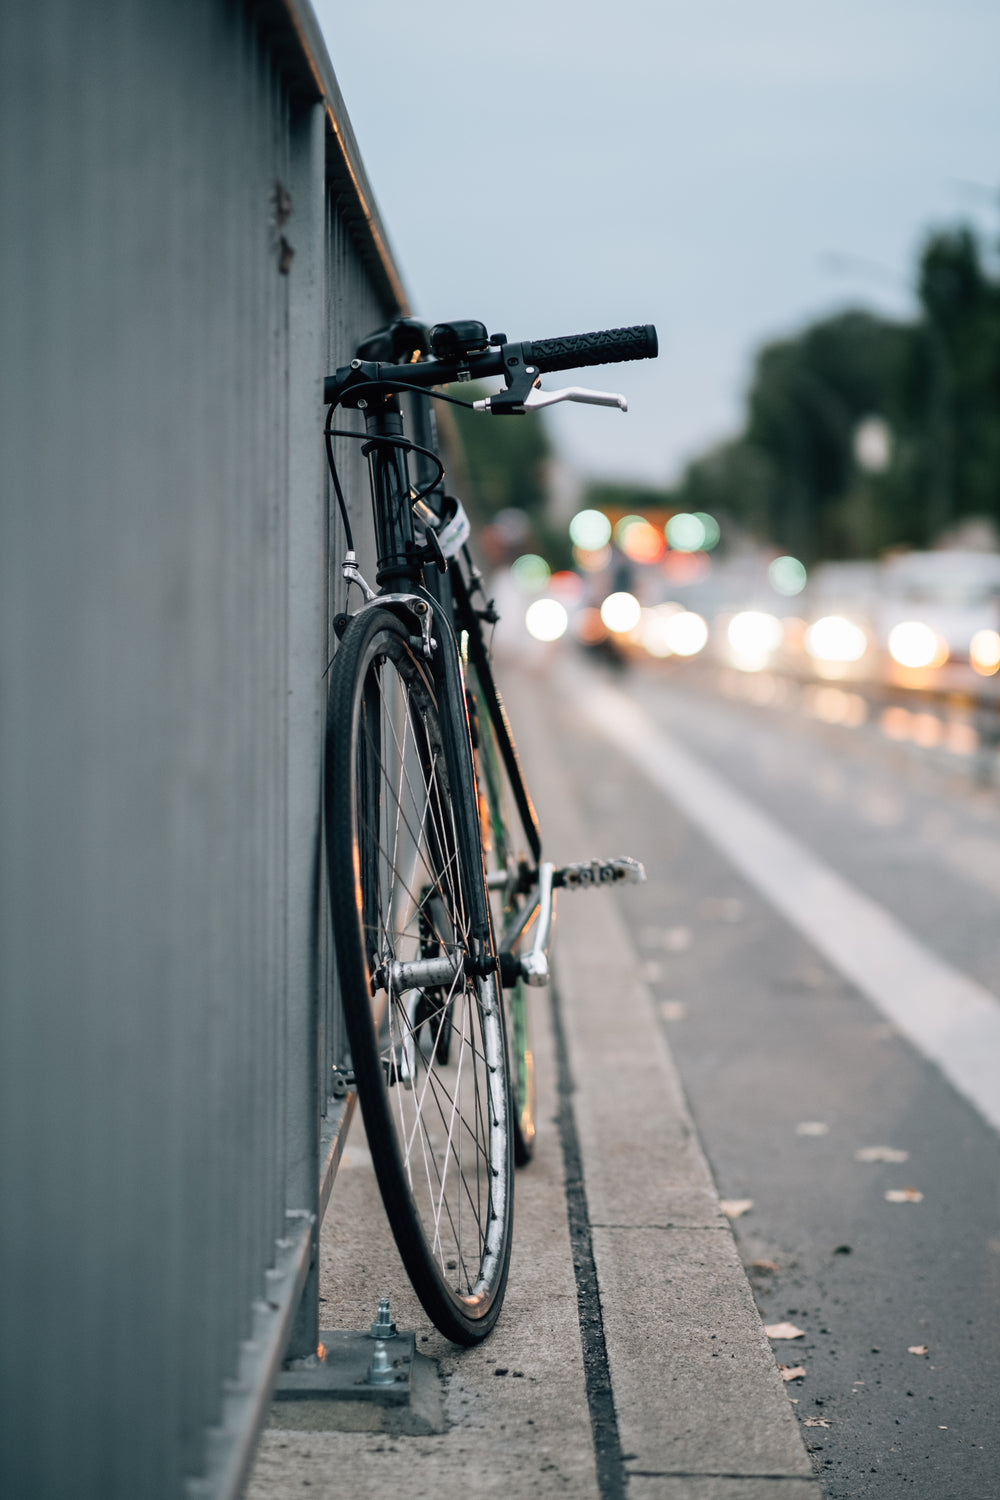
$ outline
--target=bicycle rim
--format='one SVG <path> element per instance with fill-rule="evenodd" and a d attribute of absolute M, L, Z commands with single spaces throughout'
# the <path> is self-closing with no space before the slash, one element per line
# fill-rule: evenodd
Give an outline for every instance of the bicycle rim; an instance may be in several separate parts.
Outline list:
<path fill-rule="evenodd" d="M 434 682 L 399 620 L 386 610 L 369 610 L 351 624 L 335 660 L 331 683 L 327 792 L 327 840 L 334 933 L 344 1010 L 361 1107 L 380 1190 L 403 1263 L 427 1314 L 446 1338 L 469 1345 L 486 1336 L 500 1311 L 509 1263 L 512 1209 L 512 1147 L 509 1074 L 499 984 L 488 968 L 494 954 L 471 932 L 469 888 L 483 873 L 461 868 L 457 820 L 478 815 L 453 800 Z"/>

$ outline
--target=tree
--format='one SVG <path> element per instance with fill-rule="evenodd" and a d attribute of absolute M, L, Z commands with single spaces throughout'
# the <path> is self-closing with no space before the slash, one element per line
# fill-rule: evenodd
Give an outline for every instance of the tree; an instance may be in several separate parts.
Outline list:
<path fill-rule="evenodd" d="M 865 311 L 852 310 L 812 325 L 796 338 L 767 345 L 758 356 L 749 394 L 745 442 L 767 458 L 771 471 L 768 520 L 771 539 L 806 560 L 866 550 L 871 537 L 853 537 L 849 519 L 859 511 L 855 492 L 861 483 L 853 449 L 857 426 L 866 416 L 881 415 L 892 425 L 901 366 L 909 337 L 906 328 Z"/>
<path fill-rule="evenodd" d="M 982 515 L 1000 520 L 1000 285 L 984 271 L 980 246 L 970 229 L 963 227 L 930 235 L 921 254 L 918 275 L 918 291 L 923 312 L 919 338 L 913 341 L 903 386 L 904 411 L 910 426 L 924 434 L 918 476 L 927 494 L 928 530 L 933 534 L 963 516 Z"/>
<path fill-rule="evenodd" d="M 980 245 L 970 229 L 962 227 L 929 235 L 920 254 L 917 284 L 922 316 L 912 324 L 890 322 L 865 311 L 851 311 L 812 325 L 797 336 L 765 347 L 758 356 L 749 394 L 746 428 L 740 442 L 767 456 L 771 475 L 763 512 L 758 501 L 753 520 L 761 535 L 806 558 L 871 555 L 890 545 L 930 546 L 952 523 L 971 516 L 1000 520 L 1000 283 L 986 272 Z M 892 435 L 892 460 L 883 473 L 868 473 L 857 461 L 855 446 L 859 421 L 872 414 L 884 418 Z"/>

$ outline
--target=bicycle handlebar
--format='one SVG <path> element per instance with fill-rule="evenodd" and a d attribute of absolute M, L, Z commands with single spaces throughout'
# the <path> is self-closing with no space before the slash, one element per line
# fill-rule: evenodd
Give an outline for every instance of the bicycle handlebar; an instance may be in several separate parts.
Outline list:
<path fill-rule="evenodd" d="M 447 358 L 432 358 L 401 365 L 357 358 L 324 381 L 324 402 L 337 403 L 349 394 L 352 387 L 377 386 L 387 391 L 415 386 L 424 388 L 503 375 L 512 399 L 509 409 L 520 409 L 513 387 L 521 388 L 530 374 L 529 388 L 539 373 L 593 365 L 656 357 L 659 348 L 654 325 L 640 325 L 534 341 L 508 342 L 500 335 L 488 347 Z"/>
<path fill-rule="evenodd" d="M 522 344 L 525 360 L 535 365 L 540 372 L 568 369 L 593 365 L 656 357 L 658 350 L 656 328 L 652 325 L 639 325 L 536 341 Z"/>

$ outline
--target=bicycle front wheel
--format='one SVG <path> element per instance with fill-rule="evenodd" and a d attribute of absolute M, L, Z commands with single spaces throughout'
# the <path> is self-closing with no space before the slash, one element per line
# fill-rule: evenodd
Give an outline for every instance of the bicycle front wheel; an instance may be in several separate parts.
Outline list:
<path fill-rule="evenodd" d="M 507 1277 L 511 1240 L 513 1164 L 510 1088 L 503 1014 L 491 940 L 473 931 L 471 883 L 479 880 L 479 908 L 485 909 L 482 865 L 468 870 L 462 857 L 461 820 L 478 829 L 478 808 L 457 801 L 445 747 L 438 687 L 399 618 L 375 607 L 353 620 L 336 655 L 331 679 L 326 788 L 327 849 L 334 934 L 346 1026 L 369 1145 L 385 1208 L 403 1263 L 428 1316 L 447 1338 L 469 1345 L 487 1336 L 499 1313 Z"/>

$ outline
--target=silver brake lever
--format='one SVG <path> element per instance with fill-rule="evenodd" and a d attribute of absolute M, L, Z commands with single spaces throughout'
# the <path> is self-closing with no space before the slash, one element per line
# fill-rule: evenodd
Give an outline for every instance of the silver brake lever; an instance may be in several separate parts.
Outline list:
<path fill-rule="evenodd" d="M 526 409 L 543 407 L 562 401 L 569 401 L 606 406 L 616 406 L 623 411 L 628 411 L 627 398 L 623 395 L 575 386 L 549 392 L 533 389 L 523 403 Z"/>
<path fill-rule="evenodd" d="M 536 388 L 531 390 L 522 404 L 525 410 L 537 409 L 564 401 L 569 401 L 606 406 L 615 406 L 624 412 L 628 410 L 627 398 L 621 394 L 598 391 L 576 386 L 548 392 L 544 392 Z M 481 412 L 491 412 L 491 397 L 473 402 L 474 409 Z"/>

